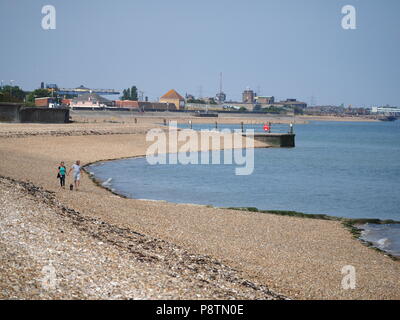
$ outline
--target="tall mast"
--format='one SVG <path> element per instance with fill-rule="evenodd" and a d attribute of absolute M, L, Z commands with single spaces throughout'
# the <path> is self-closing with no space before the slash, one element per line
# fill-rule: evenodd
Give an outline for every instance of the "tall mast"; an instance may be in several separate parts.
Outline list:
<path fill-rule="evenodd" d="M 220 88 L 219 92 L 222 93 L 222 72 L 220 72 Z"/>

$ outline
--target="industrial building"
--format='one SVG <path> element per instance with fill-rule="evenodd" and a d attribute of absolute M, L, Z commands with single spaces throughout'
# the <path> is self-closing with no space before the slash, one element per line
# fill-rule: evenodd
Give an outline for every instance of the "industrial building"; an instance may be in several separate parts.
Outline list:
<path fill-rule="evenodd" d="M 139 109 L 139 103 L 138 101 L 130 100 L 116 100 L 115 103 L 115 107 L 120 108 L 126 108 Z"/>
<path fill-rule="evenodd" d="M 275 99 L 274 96 L 257 96 L 255 99 L 257 104 L 267 104 L 271 105 L 275 103 Z"/>
<path fill-rule="evenodd" d="M 242 94 L 242 101 L 243 103 L 247 103 L 251 104 L 255 102 L 255 95 L 254 91 L 249 88 L 247 88 Z"/>
<path fill-rule="evenodd" d="M 52 97 L 41 97 L 39 98 L 35 98 L 35 106 L 38 107 L 44 107 L 51 108 L 58 107 L 59 105 L 58 101 L 56 98 Z"/>
<path fill-rule="evenodd" d="M 395 107 L 385 106 L 383 107 L 372 107 L 371 112 L 372 113 L 381 114 L 385 114 L 400 115 L 400 107 Z"/>
<path fill-rule="evenodd" d="M 298 101 L 295 99 L 286 99 L 288 100 L 278 102 L 273 105 L 280 107 L 278 106 L 293 108 L 300 108 L 304 109 L 307 108 L 307 103 L 299 101 Z"/>
<path fill-rule="evenodd" d="M 50 84 L 52 85 L 47 84 L 46 87 L 49 89 L 54 89 L 58 94 L 63 95 L 80 95 L 90 93 L 95 93 L 99 95 L 117 95 L 121 93 L 113 89 L 94 89 L 88 88 L 82 85 L 76 88 L 60 88 L 55 84 Z"/>

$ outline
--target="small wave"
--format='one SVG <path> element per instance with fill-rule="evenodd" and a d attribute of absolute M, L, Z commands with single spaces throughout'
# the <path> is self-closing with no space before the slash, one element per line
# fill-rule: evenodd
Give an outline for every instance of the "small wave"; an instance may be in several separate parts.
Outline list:
<path fill-rule="evenodd" d="M 362 236 L 365 237 L 363 236 L 368 236 L 371 232 L 371 230 L 362 230 L 361 233 Z"/>
<path fill-rule="evenodd" d="M 111 181 L 112 181 L 112 178 L 109 178 L 101 184 L 103 185 L 101 186 L 105 187 L 109 186 Z"/>
<path fill-rule="evenodd" d="M 390 244 L 390 240 L 387 238 L 381 238 L 383 239 L 379 239 L 377 242 L 378 246 L 381 248 L 385 248 Z"/>

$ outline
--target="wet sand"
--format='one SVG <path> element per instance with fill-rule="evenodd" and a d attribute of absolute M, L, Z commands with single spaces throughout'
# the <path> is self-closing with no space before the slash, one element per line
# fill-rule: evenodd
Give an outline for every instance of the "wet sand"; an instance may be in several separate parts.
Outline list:
<path fill-rule="evenodd" d="M 145 132 L 159 123 L 159 119 L 143 123 L 76 123 L 62 126 L 0 124 L 0 148 L 1 152 L 0 175 L 22 181 L 27 181 L 54 193 L 55 198 L 62 206 L 74 210 L 87 219 L 94 218 L 119 228 L 126 228 L 154 239 L 158 239 L 196 255 L 205 255 L 235 270 L 239 278 L 262 285 L 276 293 L 295 299 L 400 299 L 400 263 L 364 245 L 353 237 L 339 222 L 307 219 L 211 208 L 204 206 L 120 198 L 92 182 L 87 175 L 83 175 L 81 192 L 60 191 L 56 177 L 56 168 L 60 160 L 64 160 L 69 167 L 78 157 L 84 164 L 102 160 L 145 155 L 148 144 L 145 140 Z M 340 271 L 346 264 L 356 267 L 356 290 L 343 290 L 341 284 L 343 276 Z M 188 296 L 171 293 L 170 298 L 184 298 Z M 206 296 L 221 298 L 210 290 Z M 182 280 L 182 286 L 188 285 Z"/>

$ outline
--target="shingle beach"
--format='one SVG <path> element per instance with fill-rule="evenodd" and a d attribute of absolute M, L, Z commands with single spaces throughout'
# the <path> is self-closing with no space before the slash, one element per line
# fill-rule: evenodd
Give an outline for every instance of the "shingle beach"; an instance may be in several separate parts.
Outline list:
<path fill-rule="evenodd" d="M 162 118 L 142 118 L 136 123 L 132 119 L 99 119 L 76 117 L 77 122 L 63 125 L 31 124 L 0 124 L 0 299 L 294 299 L 400 299 L 400 262 L 362 244 L 339 222 L 215 208 L 204 206 L 122 198 L 99 186 L 84 172 L 82 179 L 82 187 L 80 191 L 60 190 L 56 176 L 56 169 L 61 159 L 69 166 L 79 158 L 83 164 L 128 157 L 144 156 L 149 143 L 145 141 L 146 132 L 153 128 L 161 128 Z M 357 280 L 355 289 L 346 290 L 342 288 L 342 268 L 348 265 L 355 266 Z M 55 270 L 56 278 L 55 287 L 50 289 L 43 287 L 44 270 L 50 266 Z M 255 147 L 267 147 L 256 142 Z M 232 123 L 238 119 L 225 120 Z"/>

